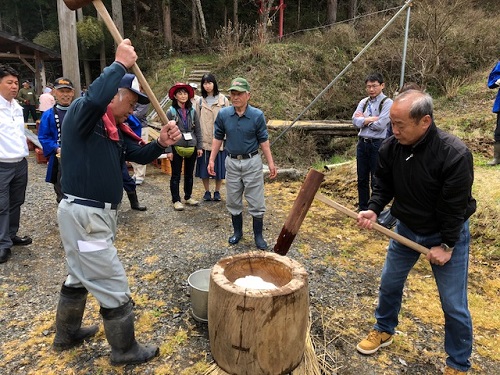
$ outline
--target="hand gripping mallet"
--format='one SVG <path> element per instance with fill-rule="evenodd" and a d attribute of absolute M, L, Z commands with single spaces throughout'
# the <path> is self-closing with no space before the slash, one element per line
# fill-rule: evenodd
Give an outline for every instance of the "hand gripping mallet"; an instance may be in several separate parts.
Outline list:
<path fill-rule="evenodd" d="M 123 38 L 118 30 L 105 6 L 104 5 L 101 0 L 63 0 L 67 7 L 72 10 L 78 9 L 92 3 L 110 32 L 116 44 L 120 44 L 123 40 Z M 135 63 L 132 67 L 132 72 L 137 76 L 138 80 L 149 99 L 153 107 L 159 116 L 162 123 L 164 125 L 168 123 L 168 119 L 156 97 L 137 64 Z"/>

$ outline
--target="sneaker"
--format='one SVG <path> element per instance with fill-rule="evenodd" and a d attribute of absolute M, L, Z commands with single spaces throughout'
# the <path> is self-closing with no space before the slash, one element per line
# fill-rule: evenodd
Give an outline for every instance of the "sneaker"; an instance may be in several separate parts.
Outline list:
<path fill-rule="evenodd" d="M 372 330 L 365 339 L 358 344 L 356 348 L 359 352 L 366 355 L 375 353 L 379 348 L 389 346 L 393 341 L 393 335 L 385 332 L 380 332 L 376 330 Z"/>
<path fill-rule="evenodd" d="M 196 200 L 192 198 L 189 198 L 189 199 L 185 201 L 186 204 L 191 206 L 195 206 L 199 205 L 199 201 Z"/>
<path fill-rule="evenodd" d="M 214 193 L 214 197 L 213 200 L 216 201 L 221 201 L 221 196 L 219 191 L 215 191 Z"/>
<path fill-rule="evenodd" d="M 144 181 L 144 179 L 140 178 L 136 178 L 135 180 L 135 184 L 137 185 L 141 185 Z"/>
<path fill-rule="evenodd" d="M 206 201 L 211 201 L 212 199 L 210 191 L 206 191 L 203 197 L 203 200 Z"/>
<path fill-rule="evenodd" d="M 183 211 L 184 209 L 184 205 L 179 201 L 178 201 L 174 203 L 174 210 L 179 211 Z"/>
<path fill-rule="evenodd" d="M 466 374 L 466 372 L 455 369 L 448 366 L 446 366 L 444 371 L 443 375 L 459 375 Z"/>

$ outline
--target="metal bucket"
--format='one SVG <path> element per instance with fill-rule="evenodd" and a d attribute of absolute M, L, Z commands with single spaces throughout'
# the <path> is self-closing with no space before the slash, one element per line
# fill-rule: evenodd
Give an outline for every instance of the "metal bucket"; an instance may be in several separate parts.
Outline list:
<path fill-rule="evenodd" d="M 208 292 L 209 288 L 210 278 L 211 269 L 202 269 L 192 273 L 188 278 L 189 289 L 191 302 L 191 312 L 194 319 L 200 322 L 208 322 Z"/>

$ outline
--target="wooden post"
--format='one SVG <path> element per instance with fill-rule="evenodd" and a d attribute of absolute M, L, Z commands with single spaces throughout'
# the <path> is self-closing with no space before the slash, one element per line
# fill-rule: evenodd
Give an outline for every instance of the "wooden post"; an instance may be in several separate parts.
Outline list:
<path fill-rule="evenodd" d="M 76 21 L 76 13 L 68 8 L 65 4 L 63 0 L 57 0 L 57 6 L 59 23 L 62 65 L 63 65 L 63 70 L 62 75 L 70 79 L 74 83 L 75 97 L 79 97 L 81 91 L 79 62 L 77 42 Z"/>
<path fill-rule="evenodd" d="M 315 195 L 324 179 L 324 174 L 321 173 L 313 169 L 311 169 L 308 174 L 289 214 L 281 231 L 274 249 L 275 252 L 281 255 L 286 255 L 306 215 L 311 204 L 314 199 Z"/>

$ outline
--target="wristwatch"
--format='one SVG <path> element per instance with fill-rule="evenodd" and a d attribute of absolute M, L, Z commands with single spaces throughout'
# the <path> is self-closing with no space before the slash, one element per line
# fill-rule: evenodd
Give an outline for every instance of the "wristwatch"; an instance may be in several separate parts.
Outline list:
<path fill-rule="evenodd" d="M 449 246 L 445 243 L 441 243 L 441 245 L 440 245 L 442 249 L 446 252 L 451 252 L 449 253 L 453 252 L 454 248 Z"/>

